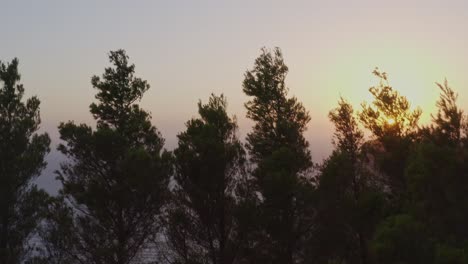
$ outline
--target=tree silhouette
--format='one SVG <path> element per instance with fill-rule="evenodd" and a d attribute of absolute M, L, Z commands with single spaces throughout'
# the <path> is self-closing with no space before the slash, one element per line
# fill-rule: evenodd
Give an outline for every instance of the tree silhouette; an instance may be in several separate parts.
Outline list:
<path fill-rule="evenodd" d="M 334 141 L 335 149 L 331 155 L 321 166 L 319 177 L 316 225 L 314 235 L 311 240 L 311 258 L 319 262 L 327 263 L 333 261 L 348 263 L 370 263 L 368 248 L 368 242 L 372 236 L 372 233 L 381 213 L 382 199 L 379 194 L 378 189 L 375 185 L 372 173 L 367 169 L 365 156 L 362 150 L 364 142 L 364 136 L 358 125 L 353 108 L 348 102 L 341 98 L 338 103 L 338 107 L 329 112 L 329 117 L 335 126 Z"/>
<path fill-rule="evenodd" d="M 37 133 L 41 121 L 39 109 L 40 103 L 38 97 L 32 97 L 23 102 L 24 90 L 23 85 L 18 83 L 21 79 L 18 70 L 18 59 L 13 59 L 11 63 L 0 62 L 0 81 L 4 84 L 0 89 L 0 264 L 21 263 L 29 253 L 28 243 L 41 219 L 42 212 L 45 208 L 48 195 L 44 191 L 37 189 L 34 181 L 46 165 L 44 158 L 49 151 L 50 138 L 46 133 L 42 134 Z"/>
<path fill-rule="evenodd" d="M 410 104 L 406 97 L 402 96 L 389 85 L 387 75 L 385 72 L 381 72 L 376 68 L 372 73 L 379 78 L 379 85 L 370 88 L 369 91 L 374 96 L 374 100 L 371 106 L 364 102 L 362 105 L 362 111 L 360 114 L 360 119 L 365 127 L 371 131 L 380 141 L 387 137 L 401 137 L 406 136 L 414 132 L 417 127 L 417 124 L 421 115 L 421 109 L 411 110 Z"/>
<path fill-rule="evenodd" d="M 379 263 L 387 264 L 394 263 L 433 263 L 433 247 L 432 242 L 428 234 L 426 226 L 409 215 L 405 214 L 400 214 L 389 217 L 385 220 L 376 231 L 371 247 L 374 254 L 374 262 Z"/>
<path fill-rule="evenodd" d="M 207 104 L 198 103 L 198 110 L 200 117 L 189 120 L 186 124 L 187 130 L 178 135 L 179 141 L 178 148 L 174 151 L 175 159 L 175 186 L 173 204 L 169 214 L 168 233 L 168 239 L 172 248 L 176 254 L 175 263 L 220 263 L 225 264 L 234 263 L 237 254 L 242 242 L 242 236 L 239 232 L 236 216 L 239 199 L 236 193 L 236 188 L 244 171 L 245 155 L 243 148 L 236 135 L 237 127 L 235 119 L 229 117 L 226 111 L 227 101 L 223 95 L 219 96 L 212 95 Z"/>
<path fill-rule="evenodd" d="M 259 230 L 259 235 L 256 253 L 257 261 L 272 263 L 294 263 L 301 258 L 300 243 L 312 230 L 313 206 L 311 202 L 313 195 L 313 188 L 310 180 L 305 176 L 312 165 L 308 142 L 302 136 L 311 117 L 300 102 L 294 97 L 288 99 L 285 81 L 288 69 L 284 62 L 281 51 L 277 48 L 272 53 L 263 48 L 260 56 L 256 59 L 253 69 L 246 72 L 243 84 L 243 91 L 253 98 L 245 104 L 247 111 L 247 116 L 255 122 L 252 132 L 247 135 L 247 146 L 250 155 L 250 159 L 256 166 L 253 172 L 256 187 L 260 195 L 259 213 L 262 220 Z"/>
<path fill-rule="evenodd" d="M 437 102 L 438 111 L 436 116 L 432 116 L 434 122 L 433 133 L 438 135 L 439 139 L 446 139 L 445 143 L 459 143 L 463 132 L 464 120 L 464 114 L 462 110 L 458 107 L 456 102 L 458 96 L 448 85 L 447 79 L 443 84 L 436 83 L 439 88 L 440 88 L 441 92 L 439 100 Z"/>
<path fill-rule="evenodd" d="M 109 58 L 114 67 L 105 69 L 102 79 L 96 76 L 92 77 L 92 86 L 98 90 L 96 97 L 98 101 L 90 106 L 91 112 L 97 121 L 96 130 L 85 124 L 77 125 L 72 122 L 59 124 L 60 137 L 65 143 L 57 147 L 68 159 L 57 173 L 63 185 L 61 193 L 67 205 L 72 206 L 72 216 L 50 219 L 58 228 L 70 231 L 71 243 L 62 244 L 62 250 L 79 263 L 113 263 L 118 264 L 129 263 L 134 260 L 150 237 L 156 234 L 160 227 L 159 216 L 167 198 L 167 188 L 170 172 L 170 155 L 162 149 L 164 141 L 160 134 L 150 122 L 150 115 L 139 107 L 136 103 L 150 87 L 146 81 L 134 76 L 134 65 L 130 65 L 125 50 L 110 51 Z M 68 224 L 71 217 L 73 226 L 67 229 L 64 225 Z M 63 223 L 54 223 L 56 220 L 65 220 Z"/>
<path fill-rule="evenodd" d="M 369 90 L 374 97 L 372 104 L 362 103 L 362 110 L 359 114 L 360 121 L 373 135 L 374 141 L 368 142 L 366 149 L 367 153 L 372 157 L 376 172 L 383 173 L 383 178 L 382 185 L 390 190 L 393 205 L 396 209 L 401 206 L 402 201 L 406 188 L 406 184 L 404 173 L 408 156 L 417 131 L 419 119 L 422 113 L 420 109 L 412 110 L 409 102 L 406 97 L 401 95 L 388 84 L 388 78 L 386 73 L 375 69 L 373 73 L 379 78 L 379 85 L 370 88 Z"/>
<path fill-rule="evenodd" d="M 313 165 L 308 142 L 303 136 L 311 117 L 298 98 L 289 96 L 285 82 L 288 70 L 279 47 L 271 51 L 264 48 L 250 70 L 244 74 L 243 91 L 250 99 L 245 103 L 247 115 L 254 123 L 244 146 L 239 138 L 236 118 L 228 115 L 226 97 L 212 95 L 206 103 L 198 102 L 198 115 L 187 122 L 185 130 L 177 135 L 179 144 L 172 154 L 164 149 L 164 139 L 152 123 L 150 114 L 138 105 L 150 84 L 135 76 L 135 67 L 123 50 L 111 51 L 109 56 L 111 67 L 106 68 L 102 77 L 93 76 L 91 82 L 97 93 L 90 109 L 97 126 L 67 122 L 59 125 L 61 142 L 57 149 L 68 158 L 56 173 L 63 186 L 56 198 L 37 188 L 34 182 L 46 164 L 44 156 L 49 152 L 50 139 L 47 134 L 38 133 L 40 123 L 39 100 L 35 97 L 24 100 L 24 87 L 19 83 L 18 60 L 0 64 L 0 226 L 0 264 L 78 263 L 107 264 L 154 263 L 189 264 L 318 263 L 365 264 L 389 263 L 468 264 L 468 118 L 457 102 L 458 97 L 447 81 L 436 84 L 440 91 L 431 125 L 419 126 L 421 109 L 412 110 L 409 100 L 390 86 L 387 74 L 376 69 L 373 73 L 379 80 L 378 85 L 369 88 L 374 100 L 362 104 L 362 110 L 356 114 L 352 105 L 342 98 L 328 116 L 334 126 L 333 153 L 320 164 Z M 155 252 L 154 256 L 143 256 L 150 245 Z M 31 242 L 36 236 L 42 239 L 37 249 Z M 370 132 L 370 137 L 361 130 L 361 126 Z"/>
<path fill-rule="evenodd" d="M 409 188 L 409 206 L 411 215 L 430 229 L 431 240 L 435 243 L 433 255 L 436 263 L 467 263 L 466 250 L 468 231 L 465 224 L 468 219 L 468 195 L 468 177 L 467 170 L 468 152 L 465 144 L 466 136 L 463 132 L 463 121 L 465 117 L 462 110 L 457 106 L 457 95 L 448 85 L 446 80 L 443 85 L 437 84 L 441 91 L 440 97 L 437 102 L 438 112 L 433 118 L 433 124 L 421 129 L 418 142 L 411 154 L 406 171 Z"/>

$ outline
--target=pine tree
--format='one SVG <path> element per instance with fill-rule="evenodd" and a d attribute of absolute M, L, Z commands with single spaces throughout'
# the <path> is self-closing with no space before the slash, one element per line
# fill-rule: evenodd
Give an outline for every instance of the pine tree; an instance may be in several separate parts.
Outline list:
<path fill-rule="evenodd" d="M 45 157 L 49 151 L 50 140 L 48 134 L 38 134 L 39 125 L 41 121 L 39 108 L 40 102 L 37 97 L 32 97 L 23 102 L 24 90 L 23 85 L 18 83 L 21 79 L 18 70 L 18 60 L 14 59 L 11 63 L 5 64 L 0 61 L 0 81 L 4 84 L 0 89 L 0 264 L 20 263 L 28 255 L 28 244 L 41 218 L 42 212 L 45 207 L 48 195 L 43 191 L 37 188 L 34 182 L 46 165 Z"/>
<path fill-rule="evenodd" d="M 175 263 L 201 263 L 224 264 L 234 263 L 241 244 L 243 235 L 239 231 L 236 215 L 239 199 L 237 195 L 236 188 L 243 174 L 245 159 L 244 149 L 236 135 L 237 127 L 236 120 L 229 117 L 226 111 L 227 101 L 223 95 L 219 96 L 212 95 L 207 104 L 198 103 L 198 110 L 200 117 L 189 120 L 186 124 L 187 130 L 178 135 L 179 143 L 175 152 L 175 185 L 173 203 L 169 214 L 168 231 L 168 240 L 175 255 Z"/>
<path fill-rule="evenodd" d="M 457 101 L 458 96 L 452 88 L 450 88 L 446 79 L 443 84 L 436 83 L 441 91 L 439 99 L 437 102 L 438 111 L 436 115 L 432 116 L 435 126 L 432 127 L 432 133 L 436 135 L 442 143 L 459 145 L 463 135 L 464 117 L 464 112 L 458 106 L 456 101 Z"/>
<path fill-rule="evenodd" d="M 311 258 L 319 262 L 340 261 L 346 263 L 369 263 L 368 241 L 372 236 L 373 228 L 379 219 L 379 210 L 374 210 L 380 206 L 377 188 L 373 184 L 372 174 L 366 168 L 365 158 L 362 148 L 364 144 L 364 134 L 359 128 L 352 106 L 343 99 L 339 100 L 338 107 L 329 112 L 329 117 L 335 127 L 334 137 L 333 141 L 335 148 L 330 156 L 321 167 L 319 178 L 318 195 L 319 199 L 317 211 L 316 230 L 312 239 Z"/>
<path fill-rule="evenodd" d="M 386 139 L 393 137 L 397 137 L 399 138 L 411 135 L 416 131 L 421 112 L 419 108 L 415 110 L 411 110 L 411 106 L 407 98 L 401 95 L 389 85 L 387 73 L 379 71 L 378 67 L 372 72 L 379 80 L 379 84 L 369 89 L 374 98 L 374 100 L 371 105 L 364 103 L 362 105 L 363 109 L 359 116 L 361 121 L 365 127 L 371 131 L 376 138 L 384 143 Z"/>
<path fill-rule="evenodd" d="M 412 110 L 410 103 L 405 96 L 400 95 L 388 82 L 388 77 L 386 73 L 375 69 L 372 73 L 378 77 L 380 81 L 378 85 L 368 89 L 374 98 L 371 105 L 364 103 L 362 105 L 362 110 L 359 114 L 360 121 L 373 135 L 373 141 L 367 143 L 367 148 L 368 155 L 372 156 L 376 172 L 383 174 L 382 181 L 382 185 L 390 191 L 395 208 L 400 207 L 406 188 L 406 183 L 404 175 L 407 160 L 411 146 L 415 138 L 421 113 L 419 108 Z"/>
<path fill-rule="evenodd" d="M 408 194 L 410 198 L 409 207 L 413 218 L 425 225 L 436 244 L 433 254 L 435 259 L 442 258 L 446 260 L 437 263 L 466 263 L 466 255 L 468 230 L 465 224 L 468 220 L 468 173 L 468 150 L 465 144 L 467 135 L 463 132 L 464 121 L 466 117 L 464 113 L 457 104 L 457 94 L 449 86 L 447 80 L 442 84 L 436 83 L 441 92 L 437 105 L 437 113 L 433 117 L 433 124 L 420 129 L 420 137 L 410 156 L 406 172 L 409 187 Z M 455 255 L 452 260 L 447 260 L 451 254 Z"/>
<path fill-rule="evenodd" d="M 64 143 L 57 147 L 68 159 L 57 173 L 63 185 L 61 192 L 63 199 L 72 209 L 72 216 L 51 219 L 51 221 L 63 219 L 64 223 L 54 223 L 50 225 L 69 232 L 68 243 L 61 243 L 62 250 L 79 263 L 93 263 L 120 264 L 129 263 L 134 260 L 151 237 L 159 231 L 161 209 L 167 198 L 167 189 L 170 172 L 170 155 L 163 148 L 164 139 L 150 121 L 150 115 L 139 107 L 137 103 L 149 88 L 149 83 L 134 76 L 135 66 L 130 64 L 124 50 L 110 51 L 109 58 L 114 67 L 106 68 L 102 78 L 96 76 L 92 77 L 92 86 L 98 90 L 96 103 L 91 104 L 90 109 L 97 122 L 96 130 L 85 124 L 77 125 L 72 122 L 62 123 L 59 127 L 60 136 Z M 59 205 L 60 213 L 68 212 Z M 68 219 L 72 219 L 71 227 Z"/>
<path fill-rule="evenodd" d="M 313 196 L 313 189 L 311 181 L 307 174 L 312 166 L 311 156 L 308 148 L 308 144 L 303 135 L 310 120 L 310 116 L 301 103 L 294 97 L 287 98 L 288 89 L 285 84 L 285 80 L 288 70 L 280 50 L 276 48 L 273 53 L 263 48 L 261 54 L 256 60 L 253 69 L 246 72 L 243 87 L 245 94 L 253 98 L 245 104 L 247 111 L 247 117 L 255 122 L 253 130 L 247 137 L 247 146 L 251 161 L 255 167 L 253 174 L 255 179 L 254 183 L 260 195 L 259 216 L 262 219 L 255 253 L 258 262 L 285 263 L 295 263 L 301 259 L 302 254 L 300 244 L 303 239 L 307 237 L 313 226 L 313 205 L 311 201 Z"/>

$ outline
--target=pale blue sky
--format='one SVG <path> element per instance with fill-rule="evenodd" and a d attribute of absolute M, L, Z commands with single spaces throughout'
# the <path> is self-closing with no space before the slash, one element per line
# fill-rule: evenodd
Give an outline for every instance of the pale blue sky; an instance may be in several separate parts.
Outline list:
<path fill-rule="evenodd" d="M 54 150 L 58 141 L 57 126 L 60 121 L 92 122 L 88 107 L 95 93 L 90 84 L 90 77 L 95 74 L 100 75 L 108 64 L 107 51 L 121 48 L 126 49 L 136 67 L 137 75 L 149 81 L 151 88 L 141 104 L 152 113 L 154 123 L 166 138 L 167 148 L 172 149 L 176 144 L 176 134 L 184 129 L 184 122 L 196 114 L 197 99 L 205 100 L 211 92 L 224 93 L 229 101 L 229 111 L 238 117 L 242 138 L 252 125 L 245 117 L 243 103 L 248 99 L 242 93 L 241 84 L 245 70 L 251 67 L 261 47 L 281 47 L 290 70 L 288 81 L 291 94 L 298 96 L 311 113 L 312 119 L 306 137 L 310 142 L 314 160 L 319 161 L 330 152 L 332 127 L 327 118 L 328 111 L 334 107 L 340 94 L 347 98 L 359 109 L 359 102 L 370 99 L 367 89 L 376 82 L 370 73 L 376 65 L 389 73 L 391 84 L 426 112 L 422 121 L 429 121 L 429 112 L 433 111 L 438 92 L 434 82 L 447 78 L 460 95 L 460 105 L 465 106 L 468 101 L 468 35 L 465 30 L 468 23 L 468 3 L 464 1 L 206 1 L 58 1 L 0 1 L 0 60 L 6 61 L 18 56 L 22 78 L 28 95 L 38 95 L 42 102 L 42 129 L 52 134 Z M 51 180 L 61 156 L 54 151 L 49 157 L 50 165 L 38 183 L 52 191 L 58 187 Z"/>

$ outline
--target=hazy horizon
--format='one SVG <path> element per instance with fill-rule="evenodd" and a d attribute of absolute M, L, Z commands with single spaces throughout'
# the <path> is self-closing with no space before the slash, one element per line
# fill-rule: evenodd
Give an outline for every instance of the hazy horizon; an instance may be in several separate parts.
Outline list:
<path fill-rule="evenodd" d="M 210 1 L 172 1 L 167 3 L 152 1 L 83 1 L 66 3 L 61 1 L 26 1 L 21 2 L 3 2 L 0 13 L 5 20 L 0 32 L 3 37 L 0 48 L 0 61 L 7 62 L 16 56 L 20 62 L 20 70 L 27 97 L 37 95 L 41 101 L 42 130 L 48 132 L 52 137 L 51 153 L 48 158 L 49 165 L 38 182 L 49 191 L 55 191 L 58 186 L 53 180 L 53 171 L 63 157 L 54 150 L 59 142 L 57 127 L 60 122 L 71 120 L 94 124 L 88 108 L 96 92 L 90 84 L 91 75 L 100 75 L 109 64 L 107 55 L 110 50 L 125 49 L 136 67 L 136 75 L 148 81 L 151 87 L 141 102 L 142 107 L 152 113 L 153 123 L 161 132 L 166 141 L 166 149 L 173 149 L 177 143 L 176 135 L 184 129 L 186 121 L 197 114 L 197 100 L 206 101 L 211 93 L 225 94 L 228 100 L 228 112 L 238 118 L 240 138 L 244 139 L 252 124 L 245 116 L 244 102 L 249 98 L 242 93 L 243 73 L 251 68 L 262 47 L 282 49 L 289 72 L 287 82 L 291 96 L 297 96 L 313 117 L 305 136 L 309 140 L 314 161 L 319 162 L 331 152 L 332 125 L 326 116 L 341 96 L 348 99 L 358 111 L 361 102 L 371 100 L 368 88 L 379 81 L 370 73 L 376 66 L 388 73 L 391 85 L 403 95 L 407 96 L 413 106 L 423 108 L 422 123 L 427 123 L 434 110 L 439 91 L 434 82 L 443 82 L 446 77 L 450 86 L 459 93 L 459 104 L 463 106 L 468 104 L 468 76 L 462 70 L 468 68 L 468 37 L 465 33 L 465 27 L 468 23 L 467 3 L 460 1 L 417 1 L 410 3 L 403 1 L 384 2 L 360 1 L 347 3 L 314 1 L 287 2 L 279 1 L 237 1 L 233 3 Z"/>

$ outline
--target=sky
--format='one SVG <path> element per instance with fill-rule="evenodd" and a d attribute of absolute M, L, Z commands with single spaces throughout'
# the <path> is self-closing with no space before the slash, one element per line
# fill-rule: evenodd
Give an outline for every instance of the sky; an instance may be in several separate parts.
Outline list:
<path fill-rule="evenodd" d="M 459 94 L 459 104 L 463 107 L 468 105 L 468 35 L 465 30 L 468 23 L 468 1 L 370 1 L 264 1 L 246 0 L 228 1 L 180 0 L 162 1 L 48 0 L 12 1 L 0 0 L 0 60 L 5 62 L 17 57 L 20 61 L 20 70 L 27 97 L 37 95 L 41 101 L 42 131 L 48 132 L 52 139 L 52 150 L 47 158 L 49 165 L 38 180 L 40 186 L 53 193 L 60 187 L 53 172 L 64 159 L 55 149 L 60 142 L 57 127 L 60 122 L 73 120 L 77 123 L 94 124 L 88 109 L 96 94 L 90 83 L 91 76 L 100 75 L 109 64 L 107 55 L 110 50 L 125 49 L 136 67 L 136 75 L 148 81 L 151 87 L 141 102 L 142 107 L 152 113 L 152 121 L 165 138 L 167 150 L 177 146 L 177 133 L 183 131 L 185 122 L 196 115 L 198 100 L 206 101 L 211 93 L 227 95 L 229 113 L 236 115 L 239 125 L 239 137 L 245 138 L 253 123 L 245 117 L 244 103 L 249 99 L 242 92 L 242 82 L 245 71 L 251 68 L 262 47 L 280 47 L 290 71 L 286 81 L 291 95 L 298 97 L 310 113 L 312 119 L 305 135 L 310 143 L 314 161 L 319 162 L 331 152 L 333 127 L 326 116 L 342 95 L 359 111 L 361 102 L 372 100 L 368 89 L 379 82 L 371 73 L 376 66 L 388 73 L 390 85 L 408 98 L 414 107 L 421 107 L 423 111 L 422 122 L 429 123 L 439 92 L 435 82 L 443 82 L 446 77 L 450 84 Z"/>

